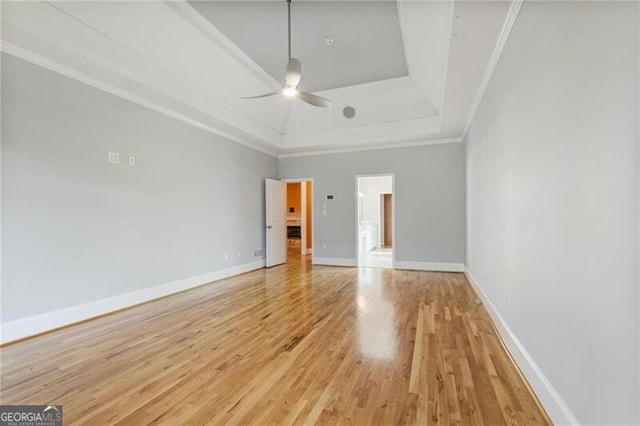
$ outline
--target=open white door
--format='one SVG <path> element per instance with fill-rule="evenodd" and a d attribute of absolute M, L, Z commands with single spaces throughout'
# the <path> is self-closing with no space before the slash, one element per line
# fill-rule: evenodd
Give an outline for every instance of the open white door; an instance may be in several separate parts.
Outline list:
<path fill-rule="evenodd" d="M 287 235 L 285 209 L 286 183 L 277 180 L 265 179 L 266 221 L 266 267 L 282 264 L 286 261 L 286 233 Z"/>

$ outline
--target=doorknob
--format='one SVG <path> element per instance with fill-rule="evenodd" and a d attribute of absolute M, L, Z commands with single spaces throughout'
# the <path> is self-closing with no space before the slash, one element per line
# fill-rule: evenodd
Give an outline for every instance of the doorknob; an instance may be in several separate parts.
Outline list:
<path fill-rule="evenodd" d="M 271 225 L 267 225 L 267 229 L 272 229 L 272 226 Z"/>

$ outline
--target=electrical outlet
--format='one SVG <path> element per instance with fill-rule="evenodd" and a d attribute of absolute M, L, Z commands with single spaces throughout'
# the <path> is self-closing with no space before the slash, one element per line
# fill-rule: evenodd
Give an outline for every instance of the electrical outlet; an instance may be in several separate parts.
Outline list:
<path fill-rule="evenodd" d="M 240 259 L 242 257 L 242 253 L 239 249 L 237 252 L 237 258 Z"/>
<path fill-rule="evenodd" d="M 109 152 L 108 155 L 108 161 L 109 163 L 118 164 L 119 162 L 119 154 L 114 152 Z"/>
<path fill-rule="evenodd" d="M 225 261 L 228 261 L 229 259 L 229 254 L 227 253 L 225 253 L 224 258 L 225 256 Z"/>
<path fill-rule="evenodd" d="M 136 162 L 136 158 L 132 156 L 129 156 L 128 158 L 128 162 L 129 166 L 135 166 L 137 161 Z"/>
<path fill-rule="evenodd" d="M 325 241 L 322 242 L 322 246 L 325 250 L 327 247 L 327 242 Z"/>
<path fill-rule="evenodd" d="M 262 258 L 263 256 L 263 250 L 260 248 L 253 250 L 253 258 Z"/>

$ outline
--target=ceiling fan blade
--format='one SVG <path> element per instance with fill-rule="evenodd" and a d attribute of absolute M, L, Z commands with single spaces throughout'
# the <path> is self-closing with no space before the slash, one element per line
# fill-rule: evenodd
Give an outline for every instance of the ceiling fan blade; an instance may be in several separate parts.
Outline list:
<path fill-rule="evenodd" d="M 247 97 L 241 97 L 238 99 L 254 99 L 267 97 L 277 95 L 282 93 L 282 89 L 278 89 L 280 90 L 275 91 L 260 95 Z"/>
<path fill-rule="evenodd" d="M 294 58 L 290 58 L 286 68 L 285 77 L 285 87 L 294 88 L 299 84 L 301 77 L 301 63 L 298 59 Z"/>
<path fill-rule="evenodd" d="M 334 103 L 330 100 L 313 94 L 307 92 L 297 91 L 296 96 L 301 100 L 311 105 L 319 107 L 329 107 Z"/>

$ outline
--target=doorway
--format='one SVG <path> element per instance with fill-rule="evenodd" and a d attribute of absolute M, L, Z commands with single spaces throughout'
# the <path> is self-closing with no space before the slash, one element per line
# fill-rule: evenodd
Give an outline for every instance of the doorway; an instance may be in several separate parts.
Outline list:
<path fill-rule="evenodd" d="M 364 175 L 356 177 L 357 195 L 358 199 L 356 224 L 357 234 L 356 248 L 357 252 L 358 266 L 363 267 L 393 268 L 393 263 L 395 246 L 394 241 L 395 235 L 394 174 L 382 174 L 380 175 Z"/>
<path fill-rule="evenodd" d="M 285 207 L 286 211 L 287 243 L 287 261 L 299 259 L 306 260 L 308 255 L 312 254 L 313 250 L 313 212 L 312 200 L 313 190 L 313 184 L 311 180 L 286 180 L 286 202 Z"/>

